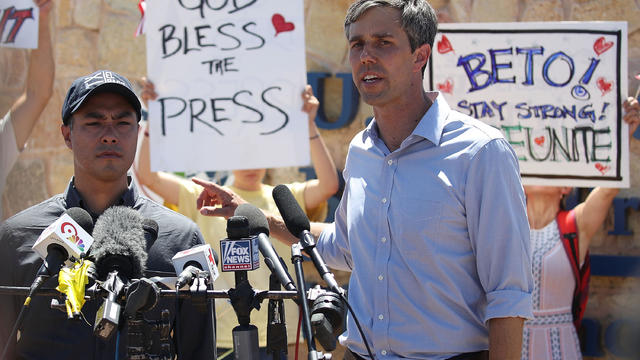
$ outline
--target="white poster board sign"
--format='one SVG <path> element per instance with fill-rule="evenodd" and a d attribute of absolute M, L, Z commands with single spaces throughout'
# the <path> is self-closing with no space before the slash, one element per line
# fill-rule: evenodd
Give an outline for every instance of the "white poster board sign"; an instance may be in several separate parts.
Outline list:
<path fill-rule="evenodd" d="M 627 97 L 627 22 L 564 22 L 530 23 L 518 23 L 442 24 L 436 37 L 430 62 L 425 72 L 425 88 L 441 91 L 452 108 L 483 121 L 501 130 L 518 155 L 524 185 L 589 186 L 629 187 L 628 128 L 622 120 L 622 101 Z"/>
<path fill-rule="evenodd" d="M 306 165 L 310 164 L 307 115 L 302 111 L 302 93 L 306 80 L 303 1 L 258 1 L 146 0 L 145 29 L 147 40 L 147 76 L 154 82 L 159 98 L 149 104 L 151 163 L 152 170 L 179 171 L 204 171 L 261 168 Z"/>
<path fill-rule="evenodd" d="M 35 49 L 38 45 L 38 28 L 39 8 L 34 4 L 33 0 L 3 0 L 0 4 L 0 47 L 23 48 Z"/>

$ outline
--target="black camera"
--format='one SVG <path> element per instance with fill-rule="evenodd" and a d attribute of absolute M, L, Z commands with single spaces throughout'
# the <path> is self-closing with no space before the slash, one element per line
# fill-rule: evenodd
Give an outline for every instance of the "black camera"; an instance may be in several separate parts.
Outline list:
<path fill-rule="evenodd" d="M 326 351 L 333 351 L 336 347 L 336 338 L 344 331 L 344 322 L 346 309 L 342 296 L 336 293 L 322 288 L 318 285 L 308 290 L 308 299 L 311 305 L 311 326 L 314 337 Z"/>

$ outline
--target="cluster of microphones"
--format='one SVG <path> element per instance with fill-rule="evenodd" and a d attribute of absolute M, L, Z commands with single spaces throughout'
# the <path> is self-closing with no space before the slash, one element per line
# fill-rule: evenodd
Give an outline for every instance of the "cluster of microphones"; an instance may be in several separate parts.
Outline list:
<path fill-rule="evenodd" d="M 208 244 L 181 251 L 172 258 L 176 277 L 145 279 L 146 250 L 157 238 L 160 225 L 155 220 L 145 219 L 137 210 L 117 205 L 108 209 L 94 223 L 88 212 L 78 207 L 71 208 L 42 232 L 32 248 L 44 259 L 22 308 L 28 310 L 31 297 L 45 293 L 41 287 L 48 278 L 58 275 L 58 296 L 52 300 L 52 307 L 66 311 L 68 318 L 81 318 L 82 306 L 87 299 L 101 301 L 93 326 L 95 336 L 106 341 L 123 328 L 122 319 L 142 319 L 141 314 L 157 306 L 159 296 L 180 295 L 184 297 L 197 292 L 212 303 L 214 297 L 230 297 L 232 303 L 254 302 L 254 298 L 243 302 L 246 293 L 233 289 L 215 292 L 212 285 L 218 276 L 218 264 L 222 271 L 236 271 L 236 288 L 248 286 L 252 297 L 259 292 L 252 290 L 246 279 L 246 273 L 259 267 L 259 252 L 263 257 L 265 263 L 284 290 L 277 293 L 296 302 L 300 306 L 304 316 L 303 324 L 308 342 L 315 338 L 326 351 L 333 351 L 336 346 L 336 338 L 343 330 L 346 300 L 344 290 L 339 286 L 317 250 L 308 219 L 287 187 L 281 184 L 273 189 L 273 197 L 289 231 L 301 240 L 292 247 L 292 260 L 296 266 L 297 286 L 283 261 L 270 242 L 268 221 L 262 211 L 250 204 L 241 204 L 227 222 L 227 238 L 220 241 L 221 262 Z M 327 290 L 318 287 L 307 289 L 302 272 L 300 249 L 304 251 L 311 260 L 327 285 Z M 318 359 L 324 356 L 309 343 L 311 358 Z M 248 315 L 244 319 L 234 304 L 240 323 L 248 323 Z M 19 329 L 21 316 L 18 316 L 13 332 Z M 64 299 L 64 305 L 57 300 Z M 129 331 L 134 328 L 130 322 Z"/>

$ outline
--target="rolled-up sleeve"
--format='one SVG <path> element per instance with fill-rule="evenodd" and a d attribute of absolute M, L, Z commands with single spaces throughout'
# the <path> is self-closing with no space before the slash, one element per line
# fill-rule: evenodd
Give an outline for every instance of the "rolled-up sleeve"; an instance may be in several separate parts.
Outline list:
<path fill-rule="evenodd" d="M 466 192 L 465 196 L 469 234 L 476 258 L 478 276 L 486 294 L 487 306 L 484 321 L 494 318 L 511 317 L 533 318 L 531 296 L 533 285 L 531 266 L 529 231 L 524 193 L 521 183 L 517 158 L 514 152 L 504 139 L 494 139 L 483 146 L 472 159 L 466 183 Z"/>

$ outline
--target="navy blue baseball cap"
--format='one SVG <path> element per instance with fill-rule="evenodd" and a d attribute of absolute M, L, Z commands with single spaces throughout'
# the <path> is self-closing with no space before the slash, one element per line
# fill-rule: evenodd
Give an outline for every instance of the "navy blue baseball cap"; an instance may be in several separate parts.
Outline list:
<path fill-rule="evenodd" d="M 141 104 L 138 98 L 132 89 L 131 83 L 123 76 L 108 70 L 100 70 L 91 74 L 75 79 L 67 93 L 62 109 L 62 119 L 64 125 L 68 125 L 71 115 L 80 108 L 84 101 L 92 95 L 105 92 L 114 93 L 121 95 L 132 105 L 136 112 L 138 121 L 141 119 Z"/>

